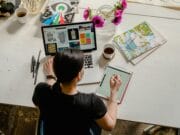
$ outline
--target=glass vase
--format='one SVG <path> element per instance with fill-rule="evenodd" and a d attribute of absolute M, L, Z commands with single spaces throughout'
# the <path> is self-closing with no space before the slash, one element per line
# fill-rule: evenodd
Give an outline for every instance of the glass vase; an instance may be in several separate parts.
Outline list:
<path fill-rule="evenodd" d="M 112 23 L 113 17 L 114 19 L 114 14 L 113 7 L 110 5 L 104 5 L 100 7 L 97 10 L 97 14 L 101 16 L 105 20 L 104 25 L 105 26 L 96 28 L 97 34 L 103 37 L 105 38 L 103 39 L 110 40 L 111 40 L 114 35 L 116 31 L 116 26 Z"/>

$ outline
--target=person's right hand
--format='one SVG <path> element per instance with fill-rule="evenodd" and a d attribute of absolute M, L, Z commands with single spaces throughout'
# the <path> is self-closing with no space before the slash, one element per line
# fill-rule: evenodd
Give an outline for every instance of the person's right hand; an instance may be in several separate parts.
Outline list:
<path fill-rule="evenodd" d="M 45 75 L 51 75 L 56 76 L 54 75 L 53 66 L 53 57 L 52 57 L 48 58 L 48 59 L 43 65 L 43 70 Z"/>
<path fill-rule="evenodd" d="M 121 84 L 122 83 L 119 75 L 113 75 L 110 79 L 110 86 L 111 92 L 114 92 L 112 91 L 117 92 Z"/>

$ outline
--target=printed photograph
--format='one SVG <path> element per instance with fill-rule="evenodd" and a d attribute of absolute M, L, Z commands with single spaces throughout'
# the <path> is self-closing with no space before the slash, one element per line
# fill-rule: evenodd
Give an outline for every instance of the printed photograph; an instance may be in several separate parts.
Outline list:
<path fill-rule="evenodd" d="M 68 29 L 68 34 L 69 40 L 79 40 L 79 32 L 78 28 L 73 28 L 75 29 Z"/>
<path fill-rule="evenodd" d="M 46 34 L 48 42 L 56 42 L 56 38 L 54 36 L 54 32 L 48 31 Z"/>
<path fill-rule="evenodd" d="M 66 32 L 64 31 L 60 31 L 62 32 L 58 32 L 58 37 L 60 44 L 65 44 L 66 42 Z"/>
<path fill-rule="evenodd" d="M 55 43 L 51 43 L 47 44 L 47 52 L 50 53 L 56 53 L 57 51 L 57 44 Z"/>

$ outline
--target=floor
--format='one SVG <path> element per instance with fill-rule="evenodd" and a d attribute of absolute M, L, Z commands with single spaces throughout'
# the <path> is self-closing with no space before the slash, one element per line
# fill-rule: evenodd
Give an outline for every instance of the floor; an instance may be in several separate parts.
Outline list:
<path fill-rule="evenodd" d="M 35 108 L 21 106 L 17 106 L 4 104 L 0 104 L 0 135 L 35 135 L 37 122 L 39 115 L 38 110 Z"/>
<path fill-rule="evenodd" d="M 145 128 L 146 130 L 148 127 L 152 127 L 153 125 L 141 123 L 136 122 L 132 122 L 120 120 L 118 120 L 115 128 L 112 132 L 103 131 L 102 134 L 103 135 L 177 135 L 177 129 L 170 128 L 166 127 L 154 126 L 156 127 L 152 129 L 145 132 L 143 132 Z"/>
<path fill-rule="evenodd" d="M 35 135 L 37 127 L 37 123 L 39 115 L 38 109 L 34 108 L 21 106 L 17 106 L 4 104 L 0 104 L 0 135 Z M 148 124 L 145 124 L 141 123 L 118 120 L 115 128 L 112 132 L 102 131 L 102 135 L 177 135 L 176 130 L 177 129 L 163 127 L 157 128 L 158 126 L 157 127 L 153 129 L 148 131 L 146 134 L 144 133 L 143 132 L 144 129 L 148 129 L 146 128 L 152 125 Z"/>

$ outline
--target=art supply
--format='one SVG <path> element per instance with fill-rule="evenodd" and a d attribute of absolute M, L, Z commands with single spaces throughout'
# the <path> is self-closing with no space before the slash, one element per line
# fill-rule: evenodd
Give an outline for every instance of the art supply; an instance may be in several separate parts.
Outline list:
<path fill-rule="evenodd" d="M 53 25 L 58 25 L 59 23 L 59 17 L 60 17 L 58 13 L 53 21 Z"/>
<path fill-rule="evenodd" d="M 28 16 L 28 12 L 26 8 L 20 7 L 16 9 L 15 14 L 18 21 L 18 22 L 22 24 L 27 22 Z"/>
<path fill-rule="evenodd" d="M 64 18 L 63 17 L 62 13 L 60 13 L 59 22 L 59 24 L 64 24 L 65 22 Z"/>
<path fill-rule="evenodd" d="M 72 23 L 73 22 L 74 14 L 76 13 L 66 13 L 64 16 L 65 22 L 68 23 Z"/>
<path fill-rule="evenodd" d="M 104 82 L 104 80 L 106 76 L 106 74 L 104 74 L 100 84 L 100 88 Z"/>
<path fill-rule="evenodd" d="M 37 81 L 38 71 L 40 63 L 40 59 L 41 51 L 40 49 L 38 56 L 36 64 L 35 73 L 34 85 L 35 85 Z"/>
<path fill-rule="evenodd" d="M 43 21 L 43 24 L 46 25 L 51 25 L 55 19 L 57 15 L 58 14 L 56 14 L 52 16 Z"/>
<path fill-rule="evenodd" d="M 110 60 L 114 57 L 115 53 L 115 47 L 111 44 L 107 44 L 104 46 L 103 53 L 103 57 Z"/>
<path fill-rule="evenodd" d="M 34 56 L 32 56 L 31 63 L 31 73 L 33 74 L 32 77 L 34 78 L 35 71 L 36 61 Z"/>

